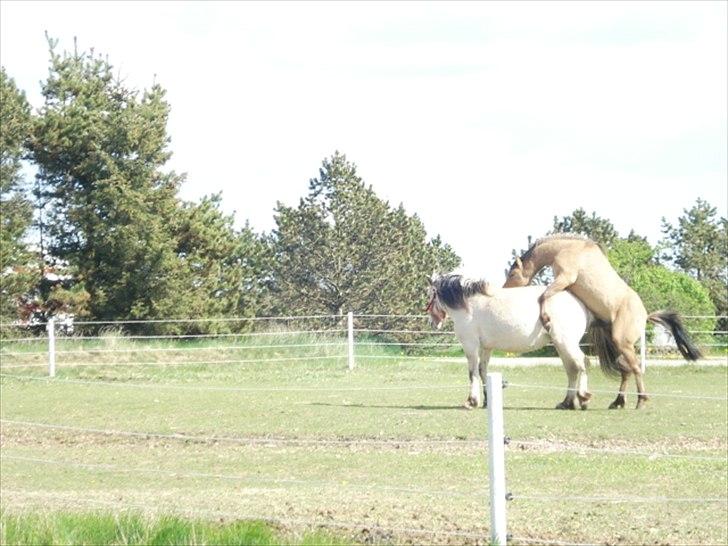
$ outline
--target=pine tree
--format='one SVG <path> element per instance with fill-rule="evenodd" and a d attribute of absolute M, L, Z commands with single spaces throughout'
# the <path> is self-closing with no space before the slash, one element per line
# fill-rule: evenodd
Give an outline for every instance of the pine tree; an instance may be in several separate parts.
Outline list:
<path fill-rule="evenodd" d="M 169 110 L 164 91 L 157 83 L 141 94 L 128 88 L 115 76 L 109 62 L 91 52 L 55 53 L 55 42 L 49 39 L 51 62 L 49 78 L 41 85 L 45 103 L 36 121 L 31 142 L 32 156 L 38 166 L 39 198 L 47 202 L 44 236 L 55 259 L 76 268 L 78 282 L 89 292 L 92 316 L 105 319 L 146 318 L 174 315 L 185 307 L 181 299 L 184 278 L 176 253 L 176 243 L 169 228 L 179 206 L 176 194 L 183 177 L 162 170 L 169 157 L 166 127 Z"/>
<path fill-rule="evenodd" d="M 32 224 L 33 212 L 29 194 L 22 173 L 22 160 L 25 152 L 24 148 L 31 132 L 31 116 L 30 107 L 24 95 L 16 86 L 14 81 L 7 74 L 4 68 L 0 67 L 0 319 L 4 322 L 18 319 L 20 301 L 27 297 L 38 283 L 40 276 L 40 268 L 36 263 L 24 239 Z"/>
<path fill-rule="evenodd" d="M 677 227 L 662 218 L 662 227 L 665 238 L 662 245 L 663 251 L 662 259 L 701 282 L 707 288 L 718 315 L 728 315 L 728 219 L 717 216 L 717 209 L 699 197 L 693 207 L 684 210 L 684 215 L 678 218 Z M 728 325 L 728 321 L 724 320 L 720 329 L 725 330 Z"/>
<path fill-rule="evenodd" d="M 582 234 L 599 243 L 608 248 L 618 238 L 618 234 L 611 221 L 600 217 L 594 212 L 589 217 L 583 208 L 575 209 L 572 214 L 561 218 L 554 217 L 552 229 L 550 233 L 556 233 L 565 232 Z"/>
<path fill-rule="evenodd" d="M 346 156 L 337 152 L 331 158 L 324 160 L 318 176 L 310 181 L 308 195 L 300 200 L 298 207 L 287 207 L 279 203 L 275 215 L 276 226 L 272 238 L 274 257 L 274 290 L 280 306 L 296 312 L 342 314 L 351 311 L 361 314 L 394 314 L 423 313 L 427 277 L 434 270 L 449 270 L 459 265 L 459 259 L 449 246 L 436 239 L 428 241 L 425 229 L 418 217 L 408 215 L 403 207 L 394 208 L 378 197 L 370 186 L 366 186 Z"/>
<path fill-rule="evenodd" d="M 247 225 L 241 230 L 234 230 L 232 216 L 224 215 L 220 209 L 222 196 L 219 194 L 203 198 L 199 203 L 186 203 L 180 212 L 174 230 L 178 243 L 177 252 L 187 279 L 184 290 L 188 316 L 196 317 L 253 317 L 265 308 L 267 294 L 267 281 L 269 277 L 269 248 L 265 240 L 259 236 Z M 236 327 L 236 323 L 216 323 L 196 325 L 197 331 L 226 330 Z"/>

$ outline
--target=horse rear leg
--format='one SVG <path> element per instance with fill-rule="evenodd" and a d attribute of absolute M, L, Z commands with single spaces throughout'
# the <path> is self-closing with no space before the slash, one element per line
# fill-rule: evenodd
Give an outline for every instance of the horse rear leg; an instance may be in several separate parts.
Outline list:
<path fill-rule="evenodd" d="M 556 406 L 556 409 L 576 409 L 576 400 L 578 396 L 580 408 L 585 411 L 592 395 L 587 391 L 587 382 L 586 367 L 587 361 L 586 357 L 579 347 L 578 340 L 575 344 L 567 345 L 552 339 L 566 371 L 568 380 L 567 392 L 564 400 Z"/>
<path fill-rule="evenodd" d="M 587 369 L 589 361 L 587 356 L 583 354 L 583 368 L 580 373 L 579 380 L 579 387 L 577 391 L 577 397 L 582 410 L 586 410 L 592 397 L 592 394 L 588 392 L 588 382 L 586 369 Z"/>
<path fill-rule="evenodd" d="M 619 391 L 617 396 L 613 402 L 609 405 L 609 409 L 620 409 L 624 408 L 625 404 L 625 395 L 628 379 L 631 372 L 623 371 L 621 373 L 621 382 Z"/>
<path fill-rule="evenodd" d="M 626 379 L 631 372 L 635 375 L 638 397 L 636 409 L 644 408 L 648 399 L 646 392 L 640 361 L 635 350 L 635 343 L 640 338 L 641 329 L 644 324 L 643 316 L 643 309 L 631 309 L 635 305 L 620 312 L 613 323 L 612 338 L 620 354 L 618 360 L 622 371 L 622 384 L 620 388 L 620 392 L 615 403 L 622 397 L 622 407 L 624 403 L 624 394 L 626 387 Z M 637 300 L 640 306 L 642 301 Z"/>
<path fill-rule="evenodd" d="M 626 366 L 634 375 L 635 381 L 637 384 L 637 409 L 641 409 L 645 407 L 649 398 L 645 390 L 645 382 L 644 377 L 642 374 L 642 367 L 634 349 L 634 344 L 630 344 L 622 349 L 622 355 L 618 358 L 626 360 Z M 624 392 L 626 385 L 623 384 L 619 391 Z M 624 383 L 624 376 L 622 376 L 622 383 Z"/>

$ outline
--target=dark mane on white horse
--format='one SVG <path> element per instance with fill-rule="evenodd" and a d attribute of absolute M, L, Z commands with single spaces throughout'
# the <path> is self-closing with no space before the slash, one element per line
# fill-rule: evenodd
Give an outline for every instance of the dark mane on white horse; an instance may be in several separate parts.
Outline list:
<path fill-rule="evenodd" d="M 452 274 L 443 275 L 433 280 L 433 287 L 439 300 L 443 304 L 451 309 L 460 309 L 466 307 L 465 299 L 476 294 L 480 294 L 487 295 L 488 283 L 483 280 L 478 280 L 464 279 L 462 275 Z"/>

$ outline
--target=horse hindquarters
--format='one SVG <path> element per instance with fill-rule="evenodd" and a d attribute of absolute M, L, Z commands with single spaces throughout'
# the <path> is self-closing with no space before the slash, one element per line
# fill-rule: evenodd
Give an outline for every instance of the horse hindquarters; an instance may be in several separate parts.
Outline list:
<path fill-rule="evenodd" d="M 589 322 L 591 317 L 585 306 L 568 293 L 564 292 L 553 297 L 547 307 L 552 318 L 550 332 L 551 341 L 555 347 L 563 363 L 568 379 L 567 393 L 564 401 L 557 405 L 557 409 L 575 409 L 577 396 L 581 408 L 585 410 L 592 395 L 587 391 L 587 358 L 581 349 L 580 342 Z"/>
<path fill-rule="evenodd" d="M 616 352 L 618 356 L 612 368 L 616 367 L 621 375 L 621 383 L 618 395 L 614 402 L 610 405 L 610 409 L 624 407 L 624 395 L 626 388 L 626 384 L 630 374 L 634 374 L 638 395 L 636 409 L 643 408 L 648 399 L 646 392 L 640 361 L 635 350 L 635 344 L 640 338 L 646 321 L 648 317 L 641 300 L 633 290 L 630 297 L 625 299 L 622 305 L 617 311 L 613 322 L 605 330 L 610 332 L 611 351 Z"/>

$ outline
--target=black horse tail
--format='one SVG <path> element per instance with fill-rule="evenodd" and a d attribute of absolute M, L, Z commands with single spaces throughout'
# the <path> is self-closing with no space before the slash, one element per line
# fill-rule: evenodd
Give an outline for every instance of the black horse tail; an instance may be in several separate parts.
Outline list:
<path fill-rule="evenodd" d="M 659 324 L 669 329 L 676 343 L 678 349 L 685 359 L 694 361 L 703 357 L 702 353 L 689 337 L 680 319 L 680 317 L 676 312 L 668 311 L 658 311 L 649 315 L 647 318 L 651 322 Z"/>
<path fill-rule="evenodd" d="M 618 360 L 620 353 L 612 338 L 612 327 L 611 323 L 595 319 L 592 323 L 589 329 L 589 336 L 599 360 L 600 367 L 605 375 L 612 376 L 621 376 L 622 370 Z"/>

